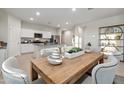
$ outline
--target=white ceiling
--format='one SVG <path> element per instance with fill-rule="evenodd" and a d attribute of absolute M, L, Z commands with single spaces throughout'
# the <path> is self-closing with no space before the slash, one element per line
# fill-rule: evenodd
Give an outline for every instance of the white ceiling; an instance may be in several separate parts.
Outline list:
<path fill-rule="evenodd" d="M 51 26 L 53 27 L 57 27 L 58 23 L 59 25 L 60 23 L 61 27 L 66 28 L 74 26 L 74 25 L 88 22 L 104 18 L 114 16 L 119 15 L 124 13 L 124 8 L 96 8 L 89 10 L 87 9 L 89 8 L 77 8 L 75 12 L 70 8 L 5 8 L 7 9 L 3 9 L 7 12 L 19 18 L 24 21 L 31 22 L 29 23 L 34 23 L 38 24 Z M 36 16 L 36 13 L 37 11 L 41 13 L 40 16 Z M 34 19 L 34 21 L 29 21 L 30 17 L 33 17 Z M 67 20 L 69 23 L 67 26 L 65 23 Z"/>

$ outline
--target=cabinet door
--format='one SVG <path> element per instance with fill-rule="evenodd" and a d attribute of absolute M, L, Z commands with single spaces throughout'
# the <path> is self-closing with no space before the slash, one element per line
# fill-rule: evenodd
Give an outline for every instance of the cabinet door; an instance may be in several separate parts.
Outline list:
<path fill-rule="evenodd" d="M 51 38 L 51 32 L 48 32 L 44 31 L 43 34 L 43 38 Z"/>
<path fill-rule="evenodd" d="M 21 37 L 28 37 L 33 38 L 34 36 L 34 31 L 30 29 L 22 29 L 21 32 Z"/>
<path fill-rule="evenodd" d="M 29 53 L 34 51 L 34 45 L 30 44 L 21 44 L 21 53 Z"/>
<path fill-rule="evenodd" d="M 29 44 L 27 48 L 28 48 L 28 52 L 33 52 L 34 50 L 34 45 L 33 44 Z"/>
<path fill-rule="evenodd" d="M 28 44 L 21 44 L 21 53 L 26 53 L 27 52 L 26 45 Z"/>

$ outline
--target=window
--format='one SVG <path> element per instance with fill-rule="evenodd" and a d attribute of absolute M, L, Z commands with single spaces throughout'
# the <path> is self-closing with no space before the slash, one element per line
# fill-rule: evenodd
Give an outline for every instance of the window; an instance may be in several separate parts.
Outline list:
<path fill-rule="evenodd" d="M 82 48 L 82 28 L 78 26 L 76 26 L 75 29 L 73 36 L 72 42 L 73 46 L 77 47 Z"/>
<path fill-rule="evenodd" d="M 77 47 L 82 48 L 82 38 L 80 36 L 76 35 L 74 35 L 73 38 L 72 42 L 73 46 Z"/>

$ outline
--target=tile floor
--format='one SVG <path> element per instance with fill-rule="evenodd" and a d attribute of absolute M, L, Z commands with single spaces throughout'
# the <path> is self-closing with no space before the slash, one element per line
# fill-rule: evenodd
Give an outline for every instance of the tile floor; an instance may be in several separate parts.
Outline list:
<path fill-rule="evenodd" d="M 31 69 L 30 66 L 31 64 L 30 63 L 33 58 L 34 60 L 33 54 L 29 53 L 31 54 L 24 54 L 20 56 L 17 57 L 21 70 L 22 69 L 28 73 L 30 79 L 30 72 L 31 74 L 30 69 Z M 116 78 L 117 76 L 116 80 L 117 82 L 115 83 L 123 83 L 124 85 L 124 63 L 122 62 L 120 62 L 119 65 L 119 67 L 116 73 Z M 4 82 L 4 81 L 1 74 L 0 75 L 0 84 L 3 84 Z M 78 81 L 78 83 L 79 83 L 79 82 Z"/>

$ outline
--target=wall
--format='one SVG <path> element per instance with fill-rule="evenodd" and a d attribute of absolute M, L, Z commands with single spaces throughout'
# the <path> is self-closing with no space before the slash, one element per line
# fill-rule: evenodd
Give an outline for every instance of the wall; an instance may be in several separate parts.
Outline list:
<path fill-rule="evenodd" d="M 62 44 L 62 37 L 61 39 L 62 35 L 62 29 L 61 28 L 57 28 L 56 30 L 56 34 L 60 36 L 60 42 L 59 40 L 60 44 Z"/>
<path fill-rule="evenodd" d="M 75 26 L 72 28 L 66 31 L 59 30 L 61 31 L 58 30 L 60 35 L 62 36 L 62 41 L 61 39 L 62 43 L 70 45 L 73 45 L 72 40 L 74 35 L 76 35 L 80 37 L 81 37 L 81 43 L 80 44 L 82 45 L 77 46 L 83 48 L 84 44 L 83 41 L 84 43 L 84 32 L 82 27 L 75 25 L 77 26 Z"/>
<path fill-rule="evenodd" d="M 15 17 L 8 14 L 9 13 L 3 12 L 1 9 L 0 11 L 0 40 L 6 42 L 7 42 L 7 55 L 10 56 L 15 56 L 20 54 L 20 38 L 21 24 L 21 20 Z"/>
<path fill-rule="evenodd" d="M 8 32 L 8 14 L 4 13 L 1 9 L 0 12 L 0 41 L 2 41 L 7 42 L 8 38 L 8 34 L 7 36 Z"/>
<path fill-rule="evenodd" d="M 69 30 L 65 31 L 62 31 L 62 43 L 70 45 L 71 43 L 72 45 L 73 32 Z"/>
<path fill-rule="evenodd" d="M 20 39 L 21 25 L 21 20 L 19 19 L 14 16 L 8 15 L 8 44 L 7 45 L 8 57 L 13 56 L 21 55 L 20 54 Z"/>
<path fill-rule="evenodd" d="M 92 46 L 93 51 L 94 50 L 98 50 L 99 49 L 98 45 L 99 45 L 98 41 L 99 43 L 99 32 L 98 28 L 104 26 L 108 26 L 120 24 L 124 24 L 124 15 L 117 15 L 119 16 L 115 16 L 103 19 L 92 22 L 85 24 L 83 24 L 81 25 L 84 31 L 83 33 L 84 37 L 84 43 L 83 41 L 84 45 L 84 49 L 86 45 L 88 42 L 91 42 Z"/>
<path fill-rule="evenodd" d="M 44 31 L 48 31 L 52 33 L 54 35 L 58 34 L 57 33 L 56 28 L 51 27 L 44 25 L 32 24 L 33 23 L 24 22 L 23 20 L 22 25 L 22 29 L 30 29 Z"/>

